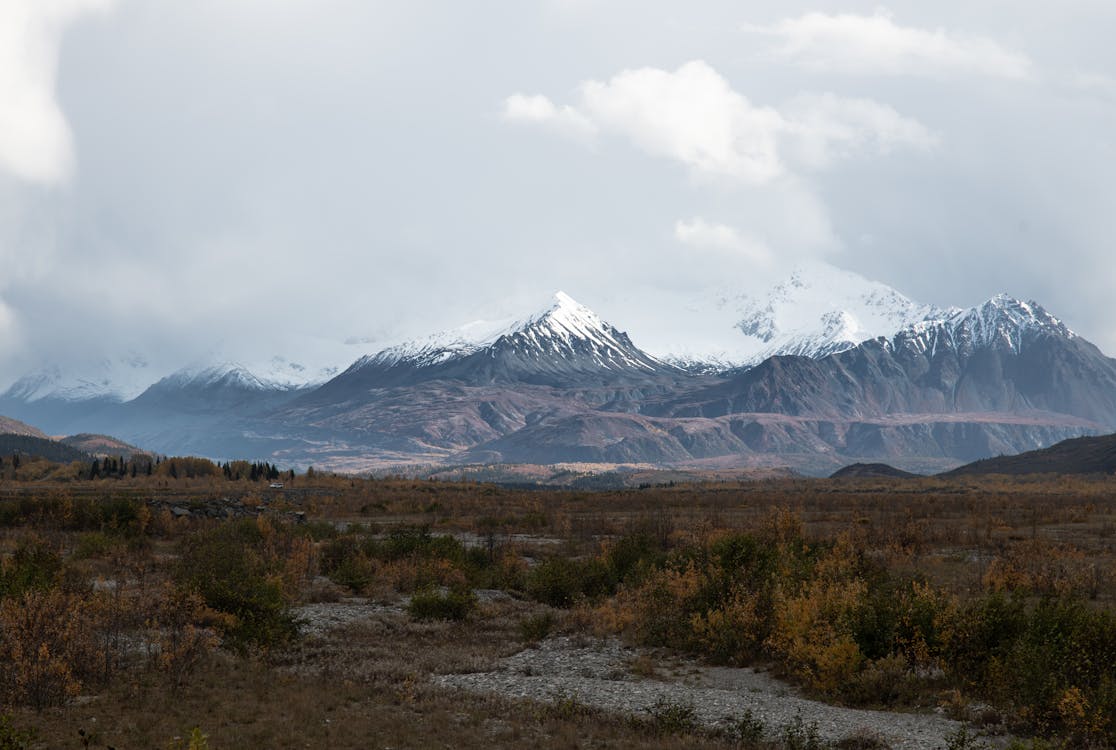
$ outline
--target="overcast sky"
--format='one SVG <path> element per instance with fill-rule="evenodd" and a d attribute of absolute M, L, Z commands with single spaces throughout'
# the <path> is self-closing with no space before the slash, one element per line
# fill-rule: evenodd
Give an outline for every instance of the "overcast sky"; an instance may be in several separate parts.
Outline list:
<path fill-rule="evenodd" d="M 891 285 L 919 302 L 971 306 L 999 291 L 1037 300 L 1111 354 L 1116 353 L 1116 45 L 1116 4 L 1108 0 L 960 0 L 876 2 L 643 0 L 0 0 L 0 373 L 7 381 L 35 366 L 137 352 L 168 368 L 219 352 L 253 361 L 271 351 L 294 355 L 309 340 L 375 339 L 455 324 L 563 289 L 607 316 L 633 315 L 630 302 L 778 275 L 797 260 L 819 259 Z"/>

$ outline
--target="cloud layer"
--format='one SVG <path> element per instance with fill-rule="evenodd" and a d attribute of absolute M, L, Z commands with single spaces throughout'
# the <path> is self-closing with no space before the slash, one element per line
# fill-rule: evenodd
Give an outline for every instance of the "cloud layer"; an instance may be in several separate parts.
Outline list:
<path fill-rule="evenodd" d="M 23 180 L 39 183 L 58 183 L 69 177 L 73 158 L 70 130 L 56 98 L 55 88 L 59 49 L 63 32 L 68 24 L 85 13 L 105 10 L 112 6 L 114 0 L 5 0 L 0 6 L 0 168 Z"/>
<path fill-rule="evenodd" d="M 893 108 L 867 99 L 846 99 L 833 94 L 797 96 L 783 109 L 753 104 L 710 65 L 701 60 L 685 63 L 675 71 L 647 68 L 621 71 L 606 81 L 589 80 L 580 85 L 578 105 L 555 105 L 546 96 L 514 94 L 505 100 L 503 114 L 508 121 L 549 126 L 558 131 L 587 135 L 599 132 L 619 135 L 650 155 L 680 162 L 698 175 L 763 185 L 787 173 L 784 148 L 801 154 L 810 166 L 819 167 L 860 152 L 885 153 L 902 145 L 925 149 L 935 145 L 936 139 L 925 126 L 896 112 Z"/>
<path fill-rule="evenodd" d="M 959 33 L 940 28 L 930 30 L 897 24 L 889 14 L 878 11 L 873 15 L 807 13 L 798 17 L 785 19 L 771 25 L 744 25 L 744 30 L 753 34 L 769 37 L 776 43 L 770 51 L 774 58 L 790 61 L 814 71 L 866 75 L 916 75 L 931 76 L 972 74 L 1021 80 L 1031 75 L 1033 65 L 1027 57 L 985 36 Z"/>
<path fill-rule="evenodd" d="M 0 375 L 10 380 L 41 364 L 79 367 L 92 358 L 142 351 L 154 368 L 186 364 L 213 354 L 251 361 L 279 354 L 297 362 L 313 339 L 377 342 L 521 311 L 560 287 L 623 327 L 672 293 L 681 299 L 780 273 L 785 261 L 816 257 L 890 284 L 913 298 L 942 305 L 972 304 L 1000 291 L 1039 300 L 1076 330 L 1116 354 L 1116 319 L 1110 275 L 1116 150 L 1116 50 L 1107 31 L 1116 26 L 1116 4 L 1017 1 L 1006 21 L 1002 3 L 890 1 L 894 16 L 875 12 L 876 0 L 841 3 L 709 0 L 529 0 L 496 6 L 428 0 L 389 4 L 354 0 L 164 0 L 109 3 L 105 0 L 0 0 Z"/>

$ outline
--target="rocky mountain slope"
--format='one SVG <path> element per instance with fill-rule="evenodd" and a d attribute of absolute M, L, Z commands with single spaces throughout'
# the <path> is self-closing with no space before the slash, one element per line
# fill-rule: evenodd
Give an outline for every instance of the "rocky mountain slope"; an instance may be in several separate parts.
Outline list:
<path fill-rule="evenodd" d="M 131 400 L 95 399 L 70 403 L 48 427 L 52 432 L 107 432 L 160 452 L 259 458 L 294 464 L 362 468 L 397 463 L 583 462 L 630 463 L 717 468 L 789 465 L 825 473 L 857 460 L 880 460 L 923 472 L 1002 453 L 1014 453 L 1116 428 L 1116 364 L 1039 305 L 1000 295 L 968 310 L 921 307 L 885 287 L 855 277 L 823 287 L 826 276 L 800 272 L 736 322 L 739 337 L 778 353 L 751 367 L 723 371 L 713 360 L 669 362 L 640 348 L 627 333 L 561 292 L 537 311 L 517 319 L 474 323 L 421 339 L 395 344 L 363 357 L 326 383 L 306 388 L 262 378 L 237 365 L 194 368 L 163 378 Z M 18 399 L 10 390 L 6 402 L 31 409 L 47 398 Z"/>
<path fill-rule="evenodd" d="M 1012 456 L 999 456 L 974 462 L 948 472 L 947 476 L 960 476 L 994 474 L 1014 475 L 1052 473 L 1061 474 L 1116 474 L 1116 433 L 1102 436 L 1078 438 L 1064 441 L 1049 447 Z"/>

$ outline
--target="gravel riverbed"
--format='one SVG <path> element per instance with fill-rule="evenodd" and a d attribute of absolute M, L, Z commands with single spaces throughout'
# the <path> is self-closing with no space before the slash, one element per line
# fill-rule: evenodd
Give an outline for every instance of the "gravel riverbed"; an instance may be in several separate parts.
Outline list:
<path fill-rule="evenodd" d="M 709 727 L 722 727 L 748 713 L 763 723 L 769 736 L 776 737 L 783 727 L 799 721 L 816 725 L 820 737 L 833 742 L 857 733 L 875 733 L 896 750 L 943 750 L 946 746 L 946 737 L 961 725 L 939 714 L 918 714 L 843 708 L 804 698 L 792 687 L 754 669 L 709 667 L 684 659 L 671 660 L 665 674 L 646 677 L 632 673 L 632 664 L 642 652 L 624 647 L 619 641 L 556 637 L 501 660 L 492 672 L 434 676 L 434 681 L 442 686 L 540 701 L 573 700 L 598 709 L 644 716 L 658 703 L 693 707 L 695 721 Z"/>

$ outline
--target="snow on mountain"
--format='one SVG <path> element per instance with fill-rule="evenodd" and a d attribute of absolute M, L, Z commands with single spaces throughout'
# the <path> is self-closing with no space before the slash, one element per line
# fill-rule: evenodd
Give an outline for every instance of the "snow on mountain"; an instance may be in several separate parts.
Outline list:
<path fill-rule="evenodd" d="M 752 366 L 774 355 L 823 356 L 849 349 L 869 339 L 890 335 L 919 321 L 939 318 L 950 312 L 915 302 L 886 285 L 824 263 L 814 262 L 798 264 L 787 278 L 765 288 L 749 291 L 721 286 L 679 305 L 661 306 L 660 311 L 650 310 L 633 333 L 658 357 L 688 369 L 710 371 Z"/>
<path fill-rule="evenodd" d="M 86 368 L 69 370 L 64 370 L 57 365 L 46 367 L 21 378 L 8 388 L 2 397 L 30 403 L 46 399 L 75 402 L 103 399 L 118 401 L 127 401 L 138 395 L 158 378 L 145 358 L 133 354 L 124 357 L 103 359 Z"/>
<path fill-rule="evenodd" d="M 227 388 L 251 391 L 288 391 L 292 387 L 284 383 L 261 378 L 240 364 L 234 363 L 222 363 L 214 365 L 199 365 L 181 369 L 160 380 L 152 386 L 152 390 L 206 390 L 216 388 Z"/>
<path fill-rule="evenodd" d="M 586 359 L 605 369 L 633 368 L 650 371 L 664 367 L 663 363 L 636 348 L 625 334 L 560 290 L 547 306 L 527 317 L 489 321 L 475 321 L 463 326 L 390 346 L 375 354 L 364 357 L 355 364 L 353 370 L 366 367 L 389 368 L 403 365 L 419 368 L 446 364 L 487 350 L 493 356 L 511 351 L 521 358 L 556 359 Z"/>
<path fill-rule="evenodd" d="M 887 343 L 894 348 L 907 348 L 932 354 L 941 346 L 946 345 L 966 355 L 980 349 L 1020 353 L 1028 337 L 1049 335 L 1070 339 L 1077 335 L 1035 301 L 1027 302 L 1000 293 L 982 304 L 971 308 L 951 311 L 939 318 L 918 322 L 896 333 Z"/>
<path fill-rule="evenodd" d="M 418 367 L 432 366 L 468 356 L 492 344 L 502 335 L 516 326 L 513 318 L 496 321 L 477 320 L 459 327 L 442 331 L 423 337 L 407 340 L 387 347 L 374 354 L 362 357 L 354 366 L 361 367 L 368 365 L 388 367 L 402 364 Z"/>
<path fill-rule="evenodd" d="M 580 304 L 563 292 L 558 291 L 550 307 L 508 330 L 495 341 L 492 348 L 502 347 L 514 350 L 519 356 L 528 355 L 543 359 L 583 360 L 588 364 L 611 370 L 635 369 L 653 372 L 664 367 L 664 363 L 637 348 L 626 334 L 605 321 L 587 307 Z"/>

